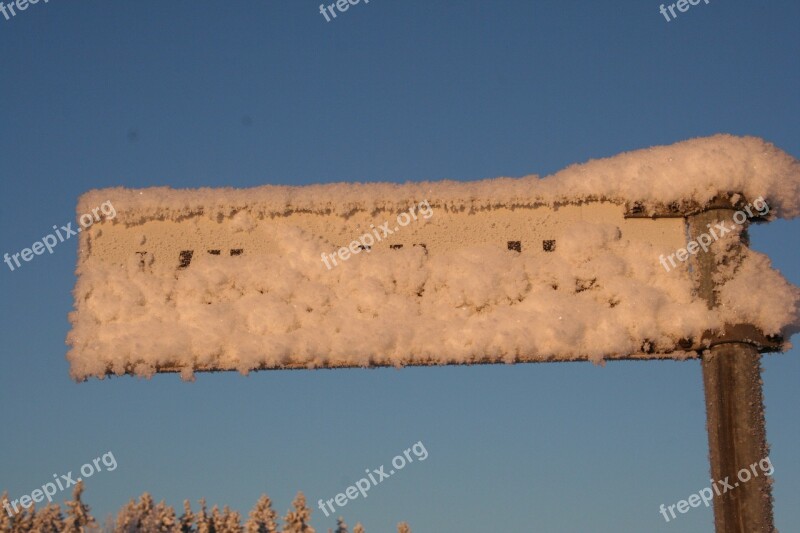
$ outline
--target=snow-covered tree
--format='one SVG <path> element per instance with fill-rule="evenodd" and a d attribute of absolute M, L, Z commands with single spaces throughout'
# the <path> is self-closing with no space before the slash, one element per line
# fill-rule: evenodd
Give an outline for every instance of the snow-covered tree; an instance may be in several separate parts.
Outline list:
<path fill-rule="evenodd" d="M 239 512 L 231 510 L 227 505 L 223 509 L 222 523 L 223 527 L 222 531 L 225 533 L 242 533 L 243 529 L 241 523 L 241 516 Z"/>
<path fill-rule="evenodd" d="M 1 509 L 0 512 L 0 533 L 11 533 L 13 526 L 13 518 L 9 515 L 5 509 Z"/>
<path fill-rule="evenodd" d="M 180 518 L 180 529 L 181 533 L 194 533 L 195 531 L 193 526 L 195 517 L 191 509 L 191 505 L 189 500 L 184 500 L 184 511 Z"/>
<path fill-rule="evenodd" d="M 34 525 L 34 531 L 41 533 L 61 533 L 64 528 L 64 518 L 59 505 L 57 504 L 49 504 L 38 512 Z"/>
<path fill-rule="evenodd" d="M 175 511 L 171 506 L 167 505 L 162 501 L 157 506 L 155 510 L 161 524 L 162 531 L 168 531 L 172 533 L 180 533 L 180 525 Z M 168 527 L 170 529 L 163 529 Z"/>
<path fill-rule="evenodd" d="M 218 506 L 214 505 L 210 516 L 211 530 L 214 533 L 223 533 L 224 527 L 224 523 L 222 515 L 219 510 Z"/>
<path fill-rule="evenodd" d="M 8 497 L 7 492 L 4 491 L 0 497 L 0 533 L 11 533 L 13 525 L 13 520 L 7 509 L 4 507 L 7 502 L 10 508 L 10 502 L 8 502 Z"/>
<path fill-rule="evenodd" d="M 277 514 L 272 508 L 272 502 L 268 496 L 262 495 L 257 502 L 255 506 L 249 514 L 249 518 L 245 525 L 245 529 L 246 533 L 278 533 L 278 518 Z"/>
<path fill-rule="evenodd" d="M 157 533 L 180 533 L 180 528 L 175 513 L 174 509 L 161 501 L 151 509 L 147 515 L 142 520 L 142 531 Z"/>
<path fill-rule="evenodd" d="M 136 533 L 144 530 L 145 525 L 150 519 L 154 508 L 152 496 L 146 492 L 140 496 L 139 501 L 131 500 L 119 511 L 115 528 L 115 533 Z"/>
<path fill-rule="evenodd" d="M 297 496 L 292 503 L 294 510 L 289 510 L 284 519 L 284 533 L 315 533 L 314 528 L 309 525 L 311 512 L 307 507 L 305 497 L 302 492 L 298 492 Z"/>
<path fill-rule="evenodd" d="M 208 516 L 207 511 L 205 498 L 203 498 L 199 501 L 200 505 L 200 510 L 196 516 L 197 530 L 196 528 L 197 533 L 214 533 L 213 526 Z"/>
<path fill-rule="evenodd" d="M 138 513 L 136 499 L 131 499 L 126 505 L 122 507 L 118 513 L 114 529 L 114 533 L 133 533 L 140 527 L 141 521 Z"/>
<path fill-rule="evenodd" d="M 66 502 L 67 510 L 67 516 L 64 522 L 64 528 L 62 533 L 86 533 L 88 525 L 96 523 L 95 519 L 91 516 L 90 507 L 82 502 L 81 497 L 83 490 L 83 481 L 77 483 L 73 493 L 73 500 Z"/>
<path fill-rule="evenodd" d="M 12 531 L 15 533 L 24 533 L 31 532 L 36 514 L 35 505 L 32 505 L 29 509 L 21 508 L 19 513 L 15 515 Z"/>
<path fill-rule="evenodd" d="M 91 515 L 89 506 L 82 502 L 83 483 L 79 481 L 74 490 L 72 500 L 66 503 L 67 515 L 65 519 L 59 504 L 50 504 L 37 511 L 33 505 L 30 509 L 21 509 L 11 517 L 2 506 L 6 493 L 0 496 L 0 533 L 95 533 L 101 531 L 119 533 L 315 533 L 315 529 L 310 525 L 311 511 L 302 492 L 298 493 L 284 519 L 284 527 L 280 530 L 279 519 L 268 496 L 262 494 L 251 511 L 246 524 L 242 525 L 240 513 L 225 506 L 222 511 L 215 505 L 209 514 L 204 498 L 199 500 L 200 508 L 197 513 L 193 513 L 190 502 L 184 500 L 184 511 L 179 519 L 173 508 L 162 501 L 155 505 L 150 493 L 144 492 L 138 500 L 132 499 L 118 511 L 116 520 L 110 515 L 102 528 Z M 338 517 L 335 531 L 329 528 L 327 533 L 348 533 L 349 529 L 343 518 Z M 397 524 L 397 533 L 412 533 L 409 525 L 404 521 Z M 364 527 L 358 522 L 351 533 L 364 533 Z"/>
<path fill-rule="evenodd" d="M 36 516 L 36 521 L 33 525 L 39 533 L 61 533 L 64 529 L 64 516 L 61 512 L 61 506 L 56 503 L 48 503 Z"/>
<path fill-rule="evenodd" d="M 149 516 L 153 512 L 154 508 L 154 501 L 152 497 L 148 492 L 144 492 L 140 497 L 136 507 L 139 514 L 143 519 Z"/>
<path fill-rule="evenodd" d="M 180 528 L 173 507 L 166 505 L 163 501 L 156 505 L 151 495 L 145 491 L 137 502 L 132 499 L 119 513 L 114 529 L 115 533 L 137 533 L 142 531 L 168 533 L 180 533 Z"/>

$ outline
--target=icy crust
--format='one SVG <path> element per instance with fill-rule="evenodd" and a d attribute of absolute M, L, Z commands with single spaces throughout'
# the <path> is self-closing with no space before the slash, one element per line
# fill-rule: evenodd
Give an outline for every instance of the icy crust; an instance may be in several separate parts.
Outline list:
<path fill-rule="evenodd" d="M 556 252 L 534 256 L 485 246 L 427 255 L 419 246 L 363 254 L 329 271 L 320 264 L 319 241 L 297 229 L 279 236 L 280 253 L 261 257 L 244 256 L 226 264 L 203 255 L 178 274 L 161 277 L 139 267 L 135 259 L 123 268 L 98 265 L 81 273 L 74 293 L 79 313 L 73 313 L 68 357 L 74 379 L 130 372 L 147 377 L 163 366 L 180 370 L 188 380 L 196 369 L 236 369 L 244 373 L 253 369 L 292 366 L 352 366 L 454 363 L 574 360 L 603 361 L 606 357 L 678 350 L 680 339 L 699 338 L 705 330 L 722 328 L 725 323 L 749 322 L 769 333 L 785 333 L 797 327 L 800 291 L 785 281 L 760 254 L 748 250 L 738 276 L 721 290 L 722 306 L 712 311 L 693 293 L 689 272 L 678 269 L 665 273 L 651 244 L 622 240 L 617 226 L 582 222 L 563 231 Z M 690 355 L 676 351 L 670 357 L 681 358 Z"/>
<path fill-rule="evenodd" d="M 499 178 L 468 182 L 445 181 L 398 184 L 378 183 L 341 183 L 298 187 L 270 185 L 248 189 L 210 188 L 179 190 L 163 187 L 133 190 L 114 188 L 91 191 L 82 196 L 77 209 L 80 215 L 110 199 L 120 215 L 112 222 L 134 225 L 155 219 L 172 219 L 200 214 L 216 219 L 232 216 L 243 210 L 262 218 L 300 211 L 345 215 L 354 211 L 403 210 L 411 203 L 427 199 L 432 206 L 458 210 L 473 210 L 504 206 L 550 205 L 601 199 L 616 202 L 641 202 L 647 208 L 683 200 L 704 204 L 721 193 L 738 192 L 751 199 L 763 196 L 771 206 L 773 215 L 784 218 L 797 217 L 800 213 L 800 161 L 760 138 L 719 135 L 689 140 L 670 145 L 634 151 L 569 167 L 544 179 L 534 175 L 518 178 Z"/>

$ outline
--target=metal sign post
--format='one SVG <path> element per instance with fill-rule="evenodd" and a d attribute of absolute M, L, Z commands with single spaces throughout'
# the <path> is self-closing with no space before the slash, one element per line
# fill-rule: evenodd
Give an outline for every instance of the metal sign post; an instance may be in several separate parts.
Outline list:
<path fill-rule="evenodd" d="M 774 530 L 770 479 L 764 476 L 754 476 L 745 482 L 740 481 L 738 472 L 769 456 L 766 436 L 759 350 L 746 335 L 733 333 L 729 338 L 719 339 L 702 355 L 702 367 L 705 396 L 712 482 L 728 481 L 732 488 L 723 487 L 713 501 L 716 529 L 716 533 L 737 533 L 770 532 Z M 745 244 L 738 240 L 723 250 L 719 247 L 696 257 L 698 290 L 711 309 L 717 306 L 716 292 L 720 263 L 729 266 L 736 261 Z M 708 231 L 709 226 L 730 221 L 735 210 L 729 207 L 708 210 L 689 217 L 689 234 L 694 239 Z"/>

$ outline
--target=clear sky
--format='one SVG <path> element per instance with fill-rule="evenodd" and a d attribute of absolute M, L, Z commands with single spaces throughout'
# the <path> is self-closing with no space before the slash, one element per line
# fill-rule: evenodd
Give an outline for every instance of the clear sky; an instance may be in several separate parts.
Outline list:
<path fill-rule="evenodd" d="M 165 185 L 183 187 L 476 178 L 551 173 L 569 164 L 638 148 L 722 132 L 763 137 L 796 157 L 800 156 L 800 4 L 795 0 L 701 2 L 669 23 L 658 11 L 659 1 L 370 0 L 326 23 L 316 2 L 305 0 L 126 2 L 49 0 L 0 21 L 0 253 L 19 251 L 74 217 L 77 196 L 94 187 Z M 712 532 L 712 510 L 697 508 L 667 525 L 657 510 L 707 487 L 709 480 L 701 372 L 699 362 L 619 362 L 600 367 L 585 363 L 433 368 L 200 374 L 194 384 L 166 374 L 148 381 L 128 377 L 77 384 L 69 380 L 65 353 L 77 248 L 74 240 L 12 272 L 1 264 L 0 484 L 14 499 L 110 450 L 119 468 L 87 479 L 85 498 L 100 519 L 145 490 L 179 508 L 184 498 L 231 506 L 246 514 L 261 493 L 270 494 L 282 515 L 299 489 L 313 502 L 332 496 L 420 440 L 430 454 L 341 509 L 350 526 L 360 519 L 368 533 L 387 532 L 405 518 L 416 533 L 500 531 L 617 532 Z M 800 425 L 797 414 L 800 352 L 764 357 L 768 439 L 772 445 L 776 526 L 790 532 L 800 521 Z M 753 230 L 753 247 L 767 254 L 791 281 L 800 285 L 798 222 L 777 222 Z M 335 524 L 315 509 L 313 525 L 321 532 Z"/>

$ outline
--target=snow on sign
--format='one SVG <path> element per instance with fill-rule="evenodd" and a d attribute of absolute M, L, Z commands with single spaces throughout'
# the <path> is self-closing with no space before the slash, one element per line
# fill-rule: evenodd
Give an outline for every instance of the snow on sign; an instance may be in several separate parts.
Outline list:
<path fill-rule="evenodd" d="M 748 250 L 735 276 L 718 289 L 720 307 L 711 310 L 695 291 L 688 262 L 666 270 L 662 259 L 687 246 L 684 215 L 720 199 L 741 206 L 759 197 L 770 210 L 759 219 L 800 215 L 800 162 L 761 139 L 718 135 L 624 154 L 571 167 L 549 177 L 500 178 L 473 182 L 450 181 L 398 184 L 339 184 L 298 187 L 267 186 L 250 189 L 110 189 L 90 191 L 79 200 L 78 212 L 110 200 L 118 213 L 81 234 L 68 357 L 74 379 L 129 373 L 148 376 L 156 372 L 178 371 L 189 380 L 195 371 L 328 367 L 451 364 L 696 357 L 704 334 L 735 324 L 750 324 L 763 333 L 787 339 L 799 324 L 800 291 L 770 267 L 767 257 Z"/>

